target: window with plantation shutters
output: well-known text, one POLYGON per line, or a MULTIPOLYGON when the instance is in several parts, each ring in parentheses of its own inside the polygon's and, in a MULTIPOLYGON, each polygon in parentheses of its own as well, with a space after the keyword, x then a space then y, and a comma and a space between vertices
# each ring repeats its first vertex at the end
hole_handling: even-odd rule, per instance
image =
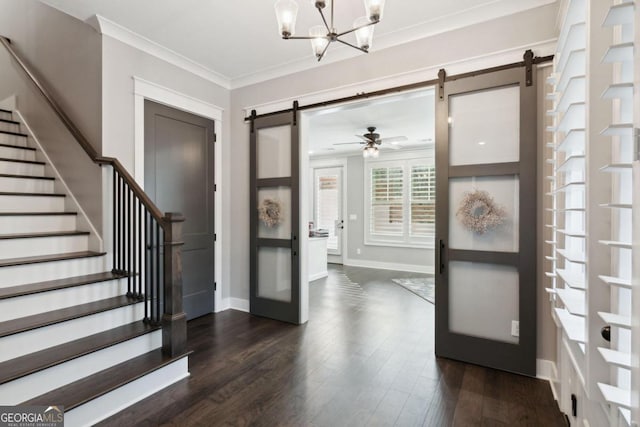
POLYGON ((415 247, 424 247, 432 245, 435 228, 435 167, 431 158, 420 159, 369 161, 366 168, 366 193, 365 244, 415 247))

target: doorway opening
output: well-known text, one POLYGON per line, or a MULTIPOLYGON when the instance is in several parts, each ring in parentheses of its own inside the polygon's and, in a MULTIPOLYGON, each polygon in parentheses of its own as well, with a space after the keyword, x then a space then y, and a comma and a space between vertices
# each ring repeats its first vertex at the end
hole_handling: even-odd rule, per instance
POLYGON ((336 274, 359 275, 358 268, 371 270, 369 274, 376 274, 374 269, 396 271, 392 283, 434 303, 435 177, 435 88, 425 88, 420 90, 402 93, 305 113, 305 138, 307 143, 308 165, 306 172, 308 191, 306 203, 309 231, 307 265, 309 282, 336 274))

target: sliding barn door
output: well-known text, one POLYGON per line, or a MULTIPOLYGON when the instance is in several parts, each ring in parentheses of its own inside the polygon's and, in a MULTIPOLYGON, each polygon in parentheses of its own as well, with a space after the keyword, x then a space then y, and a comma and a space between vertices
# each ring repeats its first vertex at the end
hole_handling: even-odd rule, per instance
POLYGON ((250 136, 250 183, 251 187, 250 216, 251 220, 250 227, 250 310, 251 314, 298 324, 301 320, 300 299, 299 212, 299 179, 298 128, 294 113, 289 112, 253 119, 250 136))
POLYGON ((536 92, 534 84, 526 85, 524 68, 513 68, 447 82, 436 99, 437 122, 436 165, 437 172, 436 263, 436 355, 526 375, 536 375, 536 92))

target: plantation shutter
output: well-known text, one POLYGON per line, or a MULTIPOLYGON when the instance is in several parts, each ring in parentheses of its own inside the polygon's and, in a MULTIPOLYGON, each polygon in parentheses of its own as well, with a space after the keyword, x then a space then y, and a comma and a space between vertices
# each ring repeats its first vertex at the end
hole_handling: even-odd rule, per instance
POLYGON ((416 165, 411 167, 410 206, 410 237, 426 237, 434 235, 435 213, 435 166, 416 165))
POLYGON ((404 224, 403 199, 403 171, 402 167, 375 167, 371 169, 371 187, 370 226, 370 234, 393 236, 402 236, 404 224))

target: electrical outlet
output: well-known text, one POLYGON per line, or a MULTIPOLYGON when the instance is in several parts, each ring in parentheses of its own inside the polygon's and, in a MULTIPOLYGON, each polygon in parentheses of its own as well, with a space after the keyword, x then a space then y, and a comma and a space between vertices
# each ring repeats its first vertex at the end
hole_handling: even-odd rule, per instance
POLYGON ((362 249, 358 248, 356 250, 357 255, 360 255, 361 254, 361 250, 362 249))
POLYGON ((513 320, 511 326, 511 335, 514 337, 519 337, 519 321, 513 320))

